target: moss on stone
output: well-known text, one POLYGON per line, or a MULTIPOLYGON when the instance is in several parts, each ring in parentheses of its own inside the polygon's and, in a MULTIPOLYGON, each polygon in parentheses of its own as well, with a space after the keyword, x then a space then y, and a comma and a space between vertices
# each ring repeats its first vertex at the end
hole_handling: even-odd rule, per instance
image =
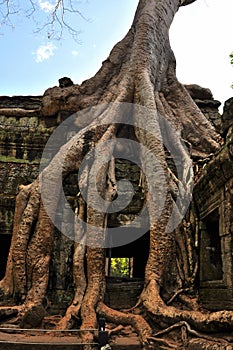
POLYGON ((9 163, 14 163, 31 164, 39 164, 40 162, 40 160, 35 160, 31 161, 24 159, 18 159, 18 158, 0 155, 0 162, 9 163))

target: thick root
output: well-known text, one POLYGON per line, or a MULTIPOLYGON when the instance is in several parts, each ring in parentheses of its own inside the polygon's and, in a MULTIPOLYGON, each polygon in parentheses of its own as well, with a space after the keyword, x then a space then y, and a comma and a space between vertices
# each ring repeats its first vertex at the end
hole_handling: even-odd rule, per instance
POLYGON ((14 217, 14 226, 11 243, 10 250, 8 256, 7 267, 6 272, 4 278, 0 282, 0 289, 5 296, 10 296, 12 295, 14 290, 13 275, 13 255, 15 244, 17 239, 17 235, 25 208, 26 208, 30 194, 31 194, 32 184, 31 184, 27 186, 25 186, 21 185, 19 188, 19 192, 16 198, 16 207, 14 217))
MULTIPOLYGON (((169 121, 177 132, 183 126, 183 135, 190 144, 194 146, 192 151, 195 156, 204 156, 218 149, 220 140, 210 124, 204 117, 181 84, 176 80, 174 58, 169 46, 168 31, 174 15, 183 1, 175 0, 141 0, 132 27, 127 36, 114 49, 97 75, 74 90, 70 88, 70 95, 65 96, 64 90, 55 103, 51 91, 46 93, 43 100, 42 114, 47 115, 54 115, 60 110, 78 110, 104 102, 126 102, 138 104, 147 108, 148 112, 143 115, 142 124, 135 127, 136 140, 147 149, 139 156, 145 170, 150 174, 156 174, 156 180, 151 185, 150 191, 145 188, 148 204, 150 224, 150 251, 145 273, 145 287, 138 302, 144 307, 146 316, 113 310, 103 303, 105 288, 105 255, 103 247, 99 243, 103 237, 97 237, 97 228, 106 228, 106 215, 86 205, 80 204, 78 215, 94 228, 87 232, 75 232, 79 235, 74 248, 73 267, 73 274, 75 286, 75 295, 72 303, 58 325, 59 329, 72 328, 75 319, 80 317, 83 343, 93 343, 93 332, 98 326, 97 313, 111 322, 122 325, 130 325, 136 330, 144 349, 148 348, 150 341, 156 341, 175 349, 174 344, 157 338, 174 329, 181 328, 195 336, 199 336, 199 332, 191 330, 191 326, 202 332, 233 329, 233 312, 227 311, 205 314, 198 311, 196 305, 183 298, 183 302, 192 307, 193 311, 182 310, 165 304, 160 294, 160 287, 166 280, 165 276, 171 261, 176 256, 175 234, 165 232, 173 210, 174 200, 169 181, 175 183, 175 189, 181 184, 184 192, 190 190, 189 174, 190 156, 181 142, 173 134, 165 136, 162 119, 169 121), (172 142, 185 166, 180 180, 169 168, 164 145, 167 137, 172 142), (164 196, 164 188, 161 189, 160 178, 166 177, 167 193, 160 219, 157 216, 160 209, 159 198, 164 196), (173 326, 152 336, 152 330, 147 320, 160 326, 165 324, 173 326), (159 160, 160 167, 152 163, 145 156, 148 149, 159 160), (87 274, 83 269, 87 261, 87 274), (143 129, 145 123, 149 132, 143 129), (51 103, 45 102, 51 98, 51 103)), ((26 297, 26 303, 18 309, 26 325, 32 318, 39 324, 43 316, 43 310, 40 306, 46 293, 53 240, 53 227, 42 202, 39 190, 39 179, 30 186, 23 188, 18 197, 16 207, 13 238, 5 278, 0 283, 0 288, 6 294, 18 293, 22 297, 26 297), (33 317, 37 312, 38 318, 33 317)), ((40 176, 47 186, 48 192, 43 192, 43 199, 47 200, 52 216, 55 215, 60 193, 60 188, 55 180, 63 168, 62 177, 80 168, 86 148, 103 144, 117 136, 119 126, 111 122, 111 106, 90 121, 90 125, 79 131, 75 138, 63 146, 40 176), (97 121, 102 123, 100 128, 97 121), (51 187, 53 195, 51 199, 51 187)), ((190 233, 177 234, 176 242, 180 248, 180 259, 183 263, 184 271, 180 272, 181 290, 185 289, 181 283, 195 280, 196 267, 191 250, 190 233), (184 241, 189 243, 186 248, 184 241)), ((98 190, 105 200, 111 200, 115 194, 116 181, 114 171, 114 161, 109 165, 103 166, 102 173, 97 179, 98 190)), ((88 187, 88 199, 97 200, 94 191, 88 187)), ((113 150, 102 150, 108 155, 113 155, 113 150)), ((85 350, 91 349, 91 345, 84 345, 85 350)), ((177 291, 170 302, 179 296, 177 291)), ((118 124, 124 124, 123 115, 118 124)), ((87 186, 89 181, 84 181, 87 186)))
POLYGON ((185 333, 185 331, 193 336, 208 340, 223 344, 227 345, 228 344, 229 344, 226 340, 218 338, 214 338, 214 337, 203 334, 200 333, 192 329, 188 323, 184 321, 179 321, 181 322, 176 323, 169 327, 152 335, 154 336, 149 339, 156 340, 157 337, 161 337, 161 336, 174 330, 178 328, 182 328, 184 327, 185 329, 186 330, 182 329, 183 337, 182 335, 182 339, 185 343, 185 340, 187 340, 187 336, 185 333))
POLYGON ((150 282, 142 293, 140 297, 143 305, 147 311, 149 315, 155 323, 161 323, 171 325, 178 322, 182 321, 186 322, 192 326, 199 331, 210 333, 219 331, 233 331, 233 311, 221 311, 210 313, 206 313, 194 310, 189 311, 185 310, 181 310, 175 307, 171 306, 167 306, 162 299, 159 293, 159 287, 155 280, 151 280, 150 282))
POLYGON ((131 313, 125 313, 111 309, 102 302, 100 302, 97 308, 97 312, 107 320, 116 324, 125 325, 130 325, 134 328, 138 335, 140 339, 140 341, 143 347, 146 347, 148 344, 148 339, 151 335, 152 333, 152 329, 142 316, 138 315, 135 315, 131 313))

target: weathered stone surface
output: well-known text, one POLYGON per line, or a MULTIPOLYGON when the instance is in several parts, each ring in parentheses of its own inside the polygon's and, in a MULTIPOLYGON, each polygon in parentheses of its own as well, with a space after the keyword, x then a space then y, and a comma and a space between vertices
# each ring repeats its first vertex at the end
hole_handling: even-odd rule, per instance
POLYGON ((232 195, 233 181, 233 159, 230 152, 230 146, 233 140, 233 126, 229 128, 225 145, 218 154, 204 164, 200 172, 202 174, 196 182, 193 193, 200 220, 199 227, 199 244, 200 266, 200 289, 199 293, 200 299, 204 306, 210 310, 233 309, 232 292, 233 288, 232 269, 233 264, 232 255, 232 234, 231 229, 233 217, 232 195))
POLYGON ((114 279, 109 279, 107 282, 107 287, 105 296, 105 300, 106 304, 115 309, 127 309, 132 307, 137 304, 138 298, 143 288, 143 281, 133 281, 133 280, 125 282, 121 280, 120 278, 118 282, 116 278, 114 283, 114 279))
POLYGON ((36 306, 32 306, 24 315, 21 326, 24 328, 35 328, 41 325, 43 319, 46 315, 47 314, 43 306, 42 305, 38 305, 36 306))
POLYGON ((218 111, 218 109, 221 104, 222 103, 218 101, 213 99, 213 97, 212 93, 209 88, 204 88, 198 85, 194 84, 189 84, 191 85, 185 85, 186 88, 193 99, 194 101, 204 114, 209 121, 213 124, 217 131, 221 132, 222 127, 222 123, 221 116, 218 111))
POLYGON ((12 199, 12 195, 13 197, 18 192, 18 188, 21 184, 25 185, 33 181, 38 174, 38 164, 23 163, 11 162, 10 164, 6 162, 0 162, 0 188, 3 192, 4 189, 4 194, 8 197, 12 199))
POLYGON ((2 307, 0 310, 0 319, 1 321, 9 317, 9 316, 13 316, 18 314, 18 312, 17 308, 7 307, 2 307))
POLYGON ((74 85, 73 81, 68 77, 62 77, 64 78, 60 78, 59 81, 59 87, 62 88, 68 87, 74 85))
POLYGON ((25 117, 12 117, 1 115, 1 108, 0 111, 0 160, 4 161, 4 157, 14 158, 14 160, 18 159, 18 163, 20 161, 25 163, 37 160, 38 161, 40 160, 43 150, 44 146, 47 141, 50 134, 50 130, 47 130, 43 125, 43 120, 39 120, 39 116, 25 117))
POLYGON ((225 134, 229 128, 233 123, 233 97, 232 97, 225 102, 223 110, 222 121, 222 133, 225 134))
POLYGON ((79 107, 79 103, 78 96, 80 92, 79 91, 79 85, 73 85, 65 88, 57 87, 50 88, 46 90, 43 96, 41 112, 43 115, 48 117, 56 115, 58 112, 62 111, 66 111, 70 113, 70 114, 75 112, 80 109, 79 107))
POLYGON ((196 84, 186 84, 185 87, 186 88, 193 99, 208 100, 213 100, 213 95, 210 89, 206 88, 204 88, 196 84))
POLYGON ((195 101, 196 103, 201 109, 207 107, 215 108, 217 109, 221 104, 221 102, 217 100, 206 100, 196 99, 195 97, 195 101))
POLYGON ((41 106, 42 100, 42 96, 11 96, 13 97, 7 96, 0 96, 0 109, 3 108, 21 108, 26 110, 30 110, 39 109, 41 106))

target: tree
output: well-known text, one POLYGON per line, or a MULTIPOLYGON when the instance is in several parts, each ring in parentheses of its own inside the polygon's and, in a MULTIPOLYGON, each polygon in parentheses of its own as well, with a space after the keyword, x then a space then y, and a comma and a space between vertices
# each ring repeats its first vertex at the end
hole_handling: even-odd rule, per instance
POLYGON ((23 4, 18 2, 14 0, 2 0, 0 4, 0 27, 7 25, 13 28, 15 25, 15 21, 17 16, 26 17, 24 18, 33 19, 35 26, 35 31, 36 33, 45 31, 48 39, 62 39, 64 32, 67 32, 76 40, 78 36, 79 32, 74 26, 70 25, 70 21, 77 16, 85 18, 78 8, 78 1, 72 0, 57 0, 52 2, 43 0, 28 0, 23 4), (44 16, 40 18, 40 21, 37 20, 37 16, 40 11, 44 12, 44 16))
MULTIPOLYGON (((84 218, 89 225, 88 233, 84 231, 80 225, 75 233, 79 238, 74 246, 73 267, 74 279, 76 287, 72 304, 68 308, 65 315, 59 323, 57 328, 69 328, 73 326, 75 318, 79 315, 82 322, 81 329, 97 328, 97 313, 113 323, 133 326, 138 333, 144 349, 148 348, 149 341, 157 341, 152 335, 154 329, 179 322, 178 326, 185 326, 190 331, 190 325, 200 331, 215 330, 233 327, 232 312, 201 313, 191 298, 182 298, 192 309, 190 311, 170 305, 163 295, 167 285, 171 293, 175 294, 179 285, 179 271, 184 270, 186 288, 193 288, 196 270, 192 233, 182 225, 172 231, 167 228, 177 216, 185 215, 176 199, 180 194, 191 192, 190 173, 191 157, 202 158, 219 149, 220 137, 192 100, 184 86, 177 80, 175 70, 175 59, 169 43, 169 28, 175 14, 181 6, 190 4, 196 0, 140 0, 131 28, 123 40, 115 45, 108 58, 94 77, 86 81, 80 86, 75 85, 62 89, 58 88, 48 89, 44 94, 41 114, 51 116, 60 111, 71 113, 85 109, 91 106, 104 106, 94 110, 87 126, 81 127, 75 138, 63 145, 51 162, 31 185, 22 186, 17 198, 14 222, 14 230, 5 277, 0 283, 0 288, 5 296, 17 296, 19 316, 20 320, 41 305, 46 293, 49 277, 49 267, 53 242, 53 220, 59 200, 61 188, 54 179, 62 171, 63 178, 80 167, 85 154, 92 147, 100 147, 102 154, 108 161, 102 165, 101 172, 96 172, 97 155, 93 152, 94 163, 86 162, 87 168, 83 169, 79 187, 88 184, 87 198, 93 201, 96 206, 89 206, 82 198, 78 197, 77 209, 79 219, 84 218), (116 311, 106 306, 103 301, 105 289, 105 250, 101 242, 107 215, 95 209, 98 205, 89 174, 93 171, 96 176, 97 188, 102 197, 110 202, 116 198, 116 182, 113 156, 114 152, 113 147, 106 147, 106 143, 119 137, 124 123, 124 113, 120 113, 118 107, 122 103, 132 103, 146 109, 140 124, 135 123, 129 138, 141 145, 140 163, 146 174, 155 174, 155 183, 142 182, 147 197, 150 226, 150 249, 145 271, 145 284, 137 306, 141 313, 116 311), (166 148, 167 140, 173 145, 173 151, 177 153, 182 161, 182 170, 180 177, 168 161, 170 150, 166 148), (161 196, 165 199, 161 214, 158 216, 161 196), (159 161, 159 165, 147 157, 147 151, 159 161), (167 189, 165 197, 160 182, 162 178, 167 189), (181 129, 183 141, 173 135, 179 135, 181 129), (40 189, 41 181, 46 184, 45 189, 40 189), (188 258, 184 244, 191 255, 188 258), (117 114, 120 119, 113 121, 117 114), (86 262, 87 272, 83 269, 86 262), (142 128, 145 124, 147 132, 142 128), (172 131, 168 125, 173 125, 172 131)), ((194 207, 191 206, 186 215, 186 219, 195 231, 194 207)), ((86 343, 92 341, 92 333, 85 333, 82 338, 86 343)))

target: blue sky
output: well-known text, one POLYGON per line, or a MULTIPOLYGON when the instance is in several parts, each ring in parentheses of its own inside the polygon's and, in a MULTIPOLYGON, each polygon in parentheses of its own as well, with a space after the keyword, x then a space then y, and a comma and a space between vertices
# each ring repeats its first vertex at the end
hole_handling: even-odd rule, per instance
MULTIPOLYGON (((31 21, 19 15, 12 19, 16 29, 4 25, 0 30, 1 54, 0 77, 0 95, 33 95, 42 94, 49 87, 58 85, 58 79, 64 76, 70 77, 75 83, 79 83, 95 74, 115 43, 124 37, 132 22, 137 4, 137 0, 88 0, 80 1, 79 8, 81 12, 89 21, 77 16, 75 20, 75 27, 80 30, 79 41, 75 42, 66 32, 62 41, 48 40, 45 32, 36 34, 32 31, 37 26, 31 21)), ((170 32, 172 46, 177 59, 177 74, 180 81, 184 83, 195 83, 211 89, 216 99, 223 101, 232 96, 233 92, 230 86, 233 81, 233 68, 230 64, 229 54, 233 51, 232 26, 233 0, 197 0, 194 4, 181 8, 175 19, 170 32)), ((47 7, 53 0, 37 0, 42 9, 36 14, 36 21, 41 22, 46 14, 47 7)), ((23 5, 29 0, 21 0, 23 5)))

